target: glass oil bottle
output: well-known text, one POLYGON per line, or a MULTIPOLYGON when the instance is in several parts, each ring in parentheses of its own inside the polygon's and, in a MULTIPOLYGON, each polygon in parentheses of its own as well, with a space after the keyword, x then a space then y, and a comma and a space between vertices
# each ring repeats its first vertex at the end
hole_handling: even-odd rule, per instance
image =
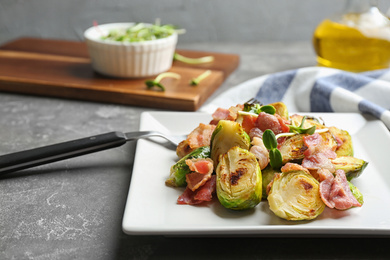
POLYGON ((381 13, 377 7, 377 1, 367 0, 348 0, 345 10, 339 15, 323 20, 316 29, 313 36, 313 44, 317 57, 318 65, 328 67, 357 72, 387 68, 390 66, 390 20, 385 15, 381 13))

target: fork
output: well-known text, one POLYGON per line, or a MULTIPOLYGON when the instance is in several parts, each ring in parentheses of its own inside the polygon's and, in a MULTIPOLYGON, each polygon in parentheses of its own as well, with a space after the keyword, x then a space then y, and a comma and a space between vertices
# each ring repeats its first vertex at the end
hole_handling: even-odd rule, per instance
POLYGON ((255 97, 253 98, 252 98, 245 102, 245 103, 250 105, 255 104, 263 105, 262 102, 255 97))
POLYGON ((53 162, 75 157, 100 151, 121 146, 122 145, 129 141, 137 140, 142 138, 159 137, 166 139, 169 143, 175 147, 183 140, 186 139, 186 136, 172 136, 156 131, 143 131, 123 133, 116 131, 78 139, 32 149, 8 154, 0 156, 0 174, 3 174, 17 171, 53 162))

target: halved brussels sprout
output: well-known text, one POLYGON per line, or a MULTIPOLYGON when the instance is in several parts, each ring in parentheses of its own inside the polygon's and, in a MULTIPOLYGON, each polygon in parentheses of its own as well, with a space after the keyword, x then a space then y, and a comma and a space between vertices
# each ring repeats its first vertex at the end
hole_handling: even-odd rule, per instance
POLYGON ((337 156, 353 156, 354 154, 352 139, 348 131, 344 130, 334 127, 328 127, 329 131, 336 137, 336 141, 338 138, 342 142, 341 146, 337 147, 336 151, 337 156))
POLYGON ((284 164, 290 161, 298 160, 302 160, 304 158, 303 149, 304 144, 303 139, 304 135, 299 134, 289 137, 287 137, 280 146, 279 149, 282 155, 283 160, 282 163, 284 164))
POLYGON ((276 102, 274 103, 268 104, 274 107, 276 111, 275 110, 275 114, 277 114, 281 116, 282 118, 287 119, 289 118, 288 110, 286 105, 282 102, 276 102))
POLYGON ((216 174, 217 178, 216 185, 217 196, 220 202, 224 207, 235 210, 242 210, 255 207, 261 201, 262 195, 262 177, 260 168, 255 156, 248 151, 237 146, 233 147, 226 153, 220 157, 220 161, 216 169, 216 174))
POLYGON ((357 187, 352 184, 352 183, 348 181, 348 184, 353 195, 362 206, 364 202, 363 195, 357 187))
POLYGON ((340 169, 345 171, 346 176, 347 180, 349 181, 360 176, 368 164, 369 163, 365 161, 351 156, 342 156, 331 160, 332 164, 334 165, 336 170, 340 169))
POLYGON ((200 147, 183 157, 175 164, 171 167, 170 171, 170 175, 168 179, 165 181, 166 185, 174 187, 185 187, 187 183, 186 182, 186 174, 191 172, 190 171, 189 167, 185 162, 186 159, 209 158, 210 156, 210 147, 208 146, 203 146, 205 147, 200 147))
POLYGON ((218 164, 220 155, 225 154, 231 147, 237 146, 242 148, 248 150, 250 146, 250 139, 249 135, 245 132, 240 124, 236 122, 227 120, 220 120, 215 129, 211 137, 211 158, 214 162, 214 165, 217 166, 218 164))
MULTIPOLYGON (((284 164, 288 162, 302 160, 304 157, 304 150, 305 152, 303 137, 307 135, 304 134, 299 134, 289 137, 287 137, 285 141, 280 145, 279 149, 282 155, 283 161, 282 163, 284 164)), ((323 145, 328 147, 332 150, 335 150, 337 146, 336 140, 330 132, 324 132, 319 134, 322 136, 323 145)))
POLYGON ((312 176, 308 173, 302 170, 295 171, 283 172, 276 175, 273 181, 272 186, 268 195, 268 200, 270 208, 278 217, 288 220, 307 220, 314 219, 323 212, 325 205, 320 196, 319 187, 319 182, 312 176))

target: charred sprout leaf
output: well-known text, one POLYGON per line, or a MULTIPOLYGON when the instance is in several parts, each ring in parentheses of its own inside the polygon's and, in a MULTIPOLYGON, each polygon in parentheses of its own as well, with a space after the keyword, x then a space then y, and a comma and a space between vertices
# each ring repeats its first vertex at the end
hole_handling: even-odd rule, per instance
POLYGON ((211 70, 208 70, 204 72, 197 77, 192 79, 191 78, 190 85, 197 86, 200 82, 211 74, 211 70))
POLYGON ((217 179, 216 186, 217 196, 220 202, 224 207, 235 210, 242 210, 255 207, 261 201, 262 195, 262 179, 260 167, 255 156, 247 150, 236 146, 228 150, 221 158, 216 170, 217 179))
POLYGON ((160 74, 153 80, 146 80, 145 83, 148 89, 150 89, 154 87, 158 87, 159 88, 163 91, 165 91, 165 87, 160 83, 161 80, 167 77, 175 78, 176 79, 180 79, 180 75, 176 73, 170 72, 164 72, 160 74))
POLYGON ((267 198, 271 210, 279 217, 288 220, 308 220, 313 219, 322 213, 325 208, 325 205, 320 196, 319 187, 319 182, 312 176, 308 173, 302 170, 284 172, 275 176, 267 198))
POLYGON ((165 181, 166 185, 174 187, 182 187, 186 186, 186 180, 185 175, 190 172, 189 166, 185 163, 186 158, 187 159, 208 158, 210 157, 210 148, 209 146, 205 146, 196 149, 192 152, 182 158, 175 164, 171 167, 170 171, 170 175, 168 179, 165 181))
POLYGON ((176 60, 180 61, 184 63, 191 64, 199 64, 208 63, 214 61, 214 56, 207 56, 196 58, 192 58, 186 57, 175 52, 174 55, 174 60, 176 60))
POLYGON ((355 178, 359 177, 367 166, 368 162, 365 161, 351 156, 341 156, 331 160, 331 162, 334 166, 336 170, 340 169, 344 171, 346 176, 347 180, 350 181, 355 178))

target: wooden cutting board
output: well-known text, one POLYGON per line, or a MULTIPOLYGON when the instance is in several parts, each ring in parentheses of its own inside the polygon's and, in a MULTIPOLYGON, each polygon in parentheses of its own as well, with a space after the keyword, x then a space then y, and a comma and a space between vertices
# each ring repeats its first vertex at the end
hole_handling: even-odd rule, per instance
POLYGON ((147 89, 144 83, 145 79, 122 79, 106 77, 93 71, 85 43, 61 40, 28 38, 22 38, 0 46, 0 91, 74 99, 130 105, 184 111, 194 111, 198 109, 223 82, 239 65, 239 55, 187 50, 177 50, 178 53, 188 57, 214 56, 215 60, 211 63, 196 65, 190 65, 175 60, 170 71, 175 72, 181 75, 181 80, 165 78, 162 82, 166 88, 165 92, 147 89), (188 85, 191 79, 203 73, 207 69, 212 70, 211 75, 205 79, 197 86, 188 85))

